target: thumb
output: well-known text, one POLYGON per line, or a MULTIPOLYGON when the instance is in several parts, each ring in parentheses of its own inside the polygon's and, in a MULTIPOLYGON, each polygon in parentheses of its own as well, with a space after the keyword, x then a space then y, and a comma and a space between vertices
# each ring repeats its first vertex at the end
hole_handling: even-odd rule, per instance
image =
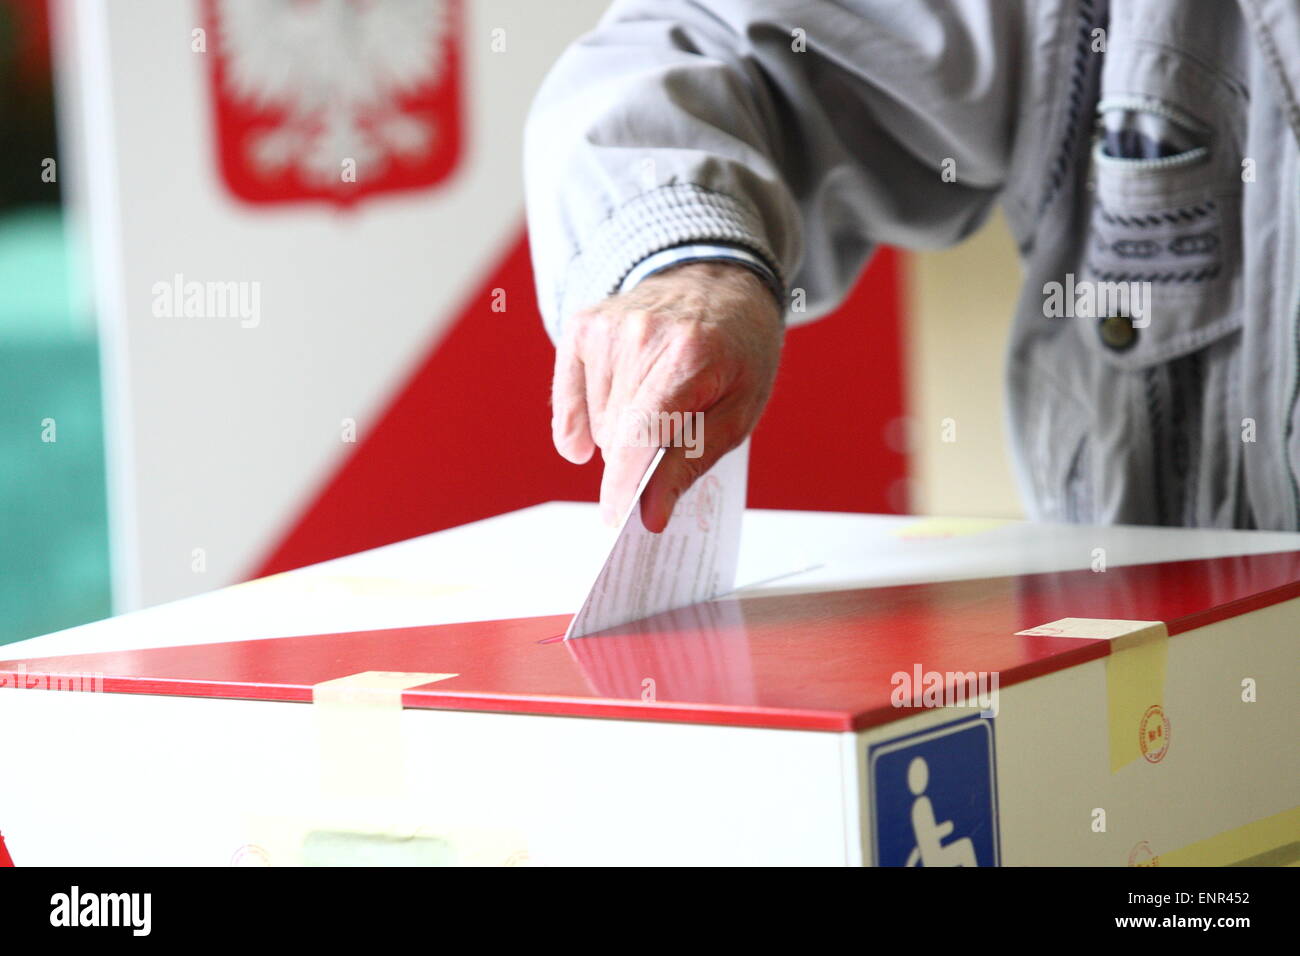
POLYGON ((658 534, 665 529, 680 498, 726 454, 738 446, 745 436, 739 420, 739 410, 724 401, 707 413, 695 413, 701 422, 697 430, 701 438, 708 436, 706 440, 668 448, 659 467, 649 481, 641 498, 641 519, 647 530, 658 534))

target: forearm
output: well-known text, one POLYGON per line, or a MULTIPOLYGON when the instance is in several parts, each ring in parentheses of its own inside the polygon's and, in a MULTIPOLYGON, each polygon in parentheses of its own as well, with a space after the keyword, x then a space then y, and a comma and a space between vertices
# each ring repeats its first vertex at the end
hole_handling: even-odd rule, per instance
POLYGON ((694 243, 721 243, 743 249, 766 264, 780 288, 799 257, 799 214, 772 151, 774 119, 745 42, 697 4, 671 0, 653 4, 617 3, 598 30, 568 51, 544 83, 529 121, 525 142, 529 223, 543 315, 554 337, 566 316, 613 293, 640 262, 664 249, 694 243))
POLYGON ((542 313, 554 338, 572 313, 613 294, 640 263, 667 248, 698 243, 720 243, 744 249, 770 267, 779 288, 800 289, 804 320, 825 313, 842 301, 877 243, 933 248, 959 240, 977 226, 1001 189, 1015 141, 1013 108, 1022 0, 957 0, 942 4, 900 4, 893 0, 711 0, 618 0, 596 31, 571 47, 542 86, 525 134, 529 224, 542 313))

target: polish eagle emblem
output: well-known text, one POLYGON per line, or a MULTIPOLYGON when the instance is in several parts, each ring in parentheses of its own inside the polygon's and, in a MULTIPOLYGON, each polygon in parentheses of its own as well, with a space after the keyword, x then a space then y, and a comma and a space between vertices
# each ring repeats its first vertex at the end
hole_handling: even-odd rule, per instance
POLYGON ((457 0, 206 0, 213 59, 212 73, 222 165, 228 185, 242 198, 254 200, 325 198, 346 203, 367 192, 431 185, 450 171, 457 150, 456 59, 457 0))

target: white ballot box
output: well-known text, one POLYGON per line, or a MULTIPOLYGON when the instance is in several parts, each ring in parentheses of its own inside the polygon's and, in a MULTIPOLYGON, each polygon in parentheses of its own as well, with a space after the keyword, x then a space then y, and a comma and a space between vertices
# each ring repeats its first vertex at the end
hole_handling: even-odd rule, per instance
POLYGON ((15 865, 574 864, 1143 865, 1295 862, 1300 833, 1296 632, 1300 627, 1300 536, 1269 533, 1038 525, 984 520, 748 511, 735 593, 572 641, 562 639, 609 541, 591 505, 554 503, 13 645, 0 652, 0 712, 7 758, 0 762, 0 831, 15 865))

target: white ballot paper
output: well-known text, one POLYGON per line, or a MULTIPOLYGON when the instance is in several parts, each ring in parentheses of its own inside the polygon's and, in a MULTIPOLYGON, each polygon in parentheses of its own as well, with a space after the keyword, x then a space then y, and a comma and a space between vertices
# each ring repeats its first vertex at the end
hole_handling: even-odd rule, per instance
POLYGON ((679 499, 666 529, 656 536, 645 529, 640 518, 640 500, 647 483, 664 458, 665 449, 659 451, 644 474, 612 548, 582 606, 571 622, 564 639, 577 638, 663 612, 718 597, 734 589, 746 492, 749 440, 724 456, 679 499))

